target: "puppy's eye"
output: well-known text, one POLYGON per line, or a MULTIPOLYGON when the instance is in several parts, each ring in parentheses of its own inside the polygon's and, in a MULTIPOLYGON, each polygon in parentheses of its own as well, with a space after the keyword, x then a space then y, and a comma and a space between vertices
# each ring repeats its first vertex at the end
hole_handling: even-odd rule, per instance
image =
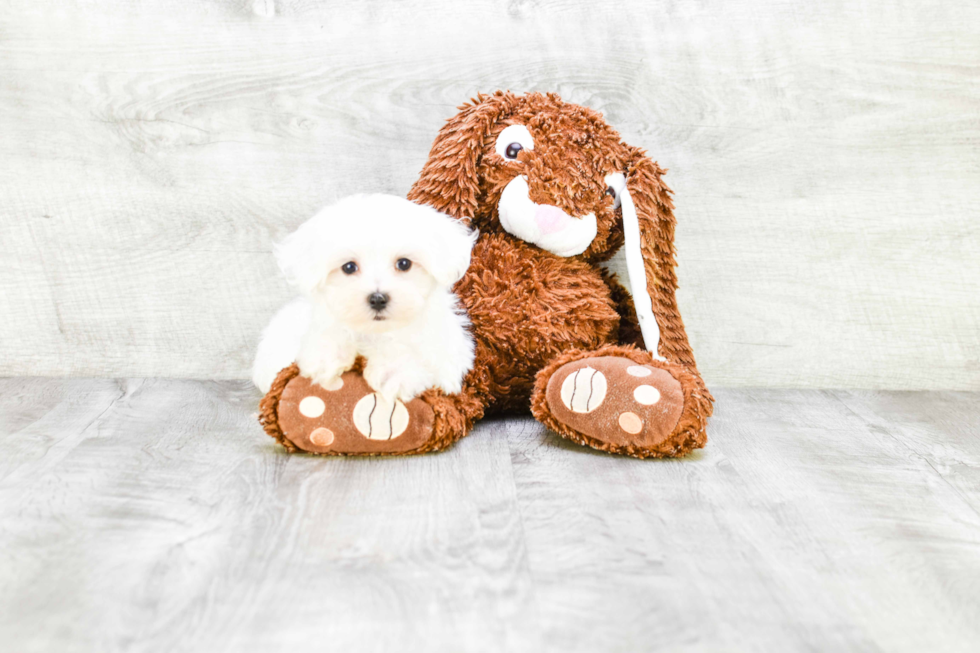
POLYGON ((411 269, 412 265, 412 261, 406 258, 401 258, 396 261, 396 269, 402 272, 406 272, 411 269))
POLYGON ((359 268, 357 264, 352 261, 343 264, 341 267, 342 272, 346 275, 351 275, 357 272, 359 268))
POLYGON ((515 142, 508 145, 505 150, 505 158, 512 160, 516 159, 520 151, 523 150, 523 146, 519 143, 515 142))
POLYGON ((606 190, 605 191, 604 195, 610 197, 615 200, 616 196, 616 192, 614 188, 612 186, 608 186, 606 190))

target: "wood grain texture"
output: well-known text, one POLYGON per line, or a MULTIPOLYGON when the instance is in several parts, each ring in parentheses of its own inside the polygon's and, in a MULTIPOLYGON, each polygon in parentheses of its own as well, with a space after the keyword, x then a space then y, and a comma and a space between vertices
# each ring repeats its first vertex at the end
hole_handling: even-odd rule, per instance
POLYGON ((0 379, 0 641, 11 651, 607 651, 974 651, 980 632, 980 394, 789 390, 720 390, 710 447, 682 460, 642 461, 596 453, 562 440, 529 419, 487 421, 447 453, 401 459, 338 459, 286 454, 261 432, 252 415, 258 394, 242 381, 0 379))
POLYGON ((666 168, 676 193, 682 312, 708 385, 980 389, 980 83, 980 7, 975 3, 847 2, 587 2, 579 0, 443 3, 427 0, 395 2, 114 0, 98 3, 45 0, 6 0, 0 15, 0 273, 0 374, 244 377, 261 327, 289 294, 271 261, 271 245, 325 203, 352 192, 374 190, 404 194, 415 179, 439 125, 470 95, 495 88, 559 91, 567 100, 600 109, 630 143, 645 147, 666 168))

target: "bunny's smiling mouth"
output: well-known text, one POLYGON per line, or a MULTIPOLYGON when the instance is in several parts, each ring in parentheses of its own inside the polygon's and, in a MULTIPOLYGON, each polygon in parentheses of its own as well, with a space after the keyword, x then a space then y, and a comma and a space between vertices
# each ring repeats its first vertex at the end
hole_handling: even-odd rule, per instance
POLYGON ((504 230, 526 242, 533 244, 561 257, 569 257, 583 253, 597 236, 597 220, 594 212, 580 217, 572 217, 556 206, 535 203, 529 199, 529 189, 526 177, 518 174, 504 189, 498 203, 498 213, 500 222, 504 230))

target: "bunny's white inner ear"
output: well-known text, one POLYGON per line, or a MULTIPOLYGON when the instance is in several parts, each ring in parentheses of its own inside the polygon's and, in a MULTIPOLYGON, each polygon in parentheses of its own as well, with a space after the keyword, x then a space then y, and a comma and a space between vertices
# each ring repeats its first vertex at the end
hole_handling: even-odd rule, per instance
POLYGON ((608 175, 604 181, 616 191, 616 202, 621 205, 624 225, 626 265, 633 299, 645 347, 657 360, 667 360, 658 353, 660 337, 659 326, 654 315, 652 301, 649 295, 645 268, 640 243, 640 231, 638 218, 634 204, 627 187, 625 175, 618 173, 608 175))

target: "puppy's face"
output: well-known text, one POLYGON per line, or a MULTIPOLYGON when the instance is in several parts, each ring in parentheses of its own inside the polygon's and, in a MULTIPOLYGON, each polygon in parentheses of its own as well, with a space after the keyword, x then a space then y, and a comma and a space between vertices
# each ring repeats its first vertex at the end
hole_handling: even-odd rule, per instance
POLYGON ((378 247, 359 251, 351 251, 350 258, 329 272, 316 291, 320 301, 329 307, 334 316, 347 327, 358 332, 379 333, 403 327, 419 318, 432 292, 439 287, 436 280, 419 260, 417 253, 395 247, 381 238, 378 247))
POLYGON ((462 277, 469 265, 471 249, 476 237, 464 224, 433 209, 398 197, 385 195, 356 195, 345 199, 321 211, 276 247, 276 257, 288 280, 317 307, 348 328, 358 332, 381 333, 403 327, 419 318, 433 293, 446 290, 462 277))

